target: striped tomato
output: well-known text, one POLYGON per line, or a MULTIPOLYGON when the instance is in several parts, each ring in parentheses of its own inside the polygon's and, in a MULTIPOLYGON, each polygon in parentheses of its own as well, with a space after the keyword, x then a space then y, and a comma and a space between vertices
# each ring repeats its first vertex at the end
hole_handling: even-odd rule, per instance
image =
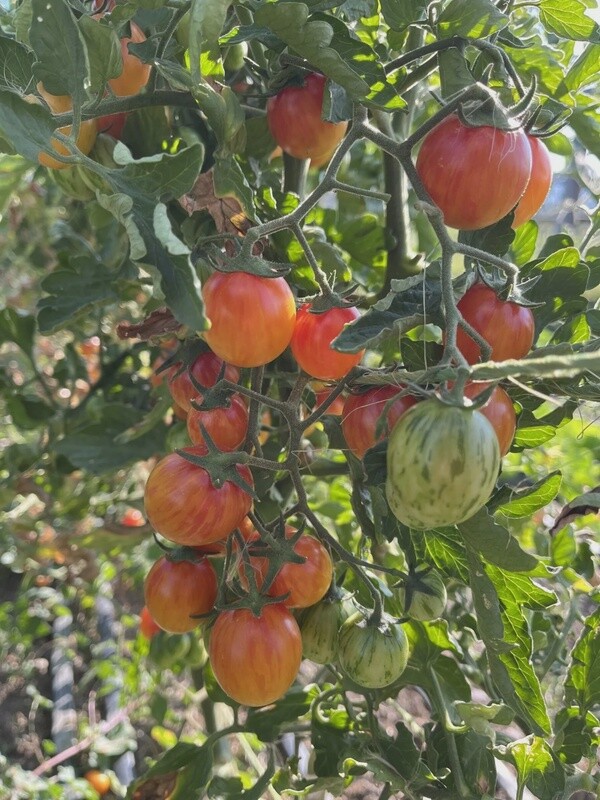
POLYGON ((395 682, 402 674, 407 664, 409 652, 408 641, 402 625, 384 619, 377 626, 364 617, 361 612, 357 612, 347 619, 340 631, 338 646, 338 657, 340 665, 351 680, 363 687, 371 689, 385 687, 395 682))

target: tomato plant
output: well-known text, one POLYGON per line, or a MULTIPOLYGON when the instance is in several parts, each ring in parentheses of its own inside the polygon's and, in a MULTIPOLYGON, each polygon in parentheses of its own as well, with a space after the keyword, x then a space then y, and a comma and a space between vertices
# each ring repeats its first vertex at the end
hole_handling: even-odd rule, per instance
POLYGON ((151 66, 143 62, 135 55, 129 51, 128 45, 141 43, 146 41, 146 36, 139 26, 135 22, 130 22, 130 36, 124 37, 120 39, 123 68, 118 77, 109 80, 108 84, 112 92, 119 97, 124 97, 138 94, 147 85, 150 75, 151 66))
POLYGON ((549 151, 541 138, 529 135, 527 137, 532 152, 532 165, 530 178, 524 193, 516 207, 512 227, 517 228, 532 218, 541 207, 549 192, 552 180, 552 166, 549 151))
MULTIPOLYGON (((512 401, 506 391, 501 386, 495 386, 490 397, 486 403, 478 409, 490 422, 494 428, 498 439, 501 457, 506 455, 510 449, 516 431, 516 412, 512 401)), ((487 388, 487 384, 470 384, 465 387, 465 396, 471 399, 475 398, 487 388)))
MULTIPOLYGON (((228 479, 220 486, 214 485, 207 471, 175 452, 166 456, 157 463, 146 482, 144 498, 146 515, 151 525, 164 537, 177 544, 199 546, 219 541, 231 533, 251 509, 252 502, 250 494, 228 479)), ((253 482, 250 471, 245 466, 238 466, 236 470, 240 478, 251 488, 253 482)), ((201 446, 185 448, 183 452, 193 455, 205 455, 206 449, 201 446)))
POLYGON ((374 446, 376 442, 386 438, 393 427, 402 414, 417 402, 417 398, 410 395, 398 396, 402 391, 402 387, 383 386, 369 388, 365 391, 350 394, 345 402, 341 420, 342 431, 349 448, 357 458, 362 458, 367 450, 374 446), (398 398, 391 402, 394 397, 398 398))
MULTIPOLYGON (((97 134, 96 124, 94 120, 81 121, 76 141, 77 148, 84 154, 89 154, 95 142, 97 134)), ((37 83, 37 90, 55 115, 72 110, 72 100, 70 96, 53 95, 46 91, 42 83, 37 83)), ((67 169, 70 165, 60 161, 45 152, 40 152, 38 160, 41 165, 51 169, 62 170, 67 169)), ((68 156, 72 155, 67 146, 54 137, 51 141, 53 151, 62 156, 68 156)), ((62 126, 57 129, 62 134, 69 136, 72 130, 72 126, 62 126)))
MULTIPOLYGON (((527 354, 533 345, 535 333, 535 321, 531 309, 512 302, 501 300, 492 289, 482 283, 476 283, 463 295, 457 306, 464 319, 487 341, 491 348, 491 359, 497 361, 513 358, 521 358, 527 354)), ((480 346, 463 330, 459 329, 457 336, 457 346, 470 364, 476 363, 480 357, 480 346)))
POLYGON ((349 603, 343 601, 336 597, 325 597, 320 602, 307 608, 302 612, 299 621, 302 638, 303 657, 320 664, 334 663, 337 659, 339 632, 343 624, 352 612, 349 603))
POLYGON ((206 614, 212 610, 217 594, 217 578, 215 570, 210 561, 204 557, 197 560, 173 560, 166 555, 155 562, 145 579, 144 588, 146 606, 155 622, 164 630, 173 633, 181 633, 192 630, 199 624, 200 620, 194 616, 206 614))
POLYGON ((207 316, 211 324, 210 330, 204 332, 204 338, 215 353, 226 361, 239 367, 251 367, 267 364, 281 354, 290 343, 296 318, 295 300, 289 286, 283 278, 264 278, 246 273, 224 273, 214 272, 203 285, 203 295, 207 316))
POLYGON ((434 398, 419 403, 402 416, 391 431, 387 451, 387 470, 386 493, 388 502, 393 513, 404 524, 412 528, 425 529, 456 524, 474 515, 489 498, 495 485, 500 463, 499 445, 495 431, 491 424, 480 412, 443 403, 434 398))
POLYGON ((202 428, 204 428, 215 445, 221 450, 230 451, 236 450, 243 442, 248 429, 248 409, 242 397, 234 394, 229 397, 229 405, 206 410, 191 408, 187 413, 187 428, 191 441, 197 445, 204 444, 205 440, 202 428))
POLYGON ((101 797, 107 794, 111 788, 111 781, 109 776, 98 770, 88 770, 84 776, 85 779, 97 793, 101 797))
POLYGON ((322 313, 312 312, 310 303, 305 303, 299 310, 291 342, 292 353, 301 368, 311 376, 323 380, 333 380, 341 378, 361 360, 364 351, 356 353, 343 353, 333 349, 332 343, 346 325, 357 319, 360 315, 355 307, 332 308, 322 313))
POLYGON ((417 171, 425 188, 441 211, 447 225, 465 230, 477 230, 491 225, 506 216, 516 205, 526 189, 532 169, 532 155, 527 137, 522 129, 505 131, 491 126, 468 127, 455 115, 450 115, 429 132, 422 142, 416 164, 417 171))
POLYGON ((407 615, 413 619, 420 621, 428 621, 441 617, 447 602, 447 594, 446 587, 439 572, 426 565, 418 565, 409 575, 407 579, 400 586, 398 592, 401 605, 407 615))
POLYGON ((139 629, 141 634, 147 639, 151 639, 161 630, 160 626, 156 623, 147 607, 143 606, 140 613, 140 622, 139 629))
POLYGON ((338 657, 340 665, 346 674, 358 685, 370 689, 383 688, 398 680, 406 668, 409 652, 408 640, 401 624, 385 620, 375 622, 367 618, 359 611, 349 617, 342 626, 339 633, 338 650, 338 657))
POLYGON ((299 669, 302 655, 302 641, 298 624, 288 609, 281 604, 265 605, 257 617, 248 609, 231 610, 220 613, 210 633, 209 656, 216 679, 225 693, 237 702, 250 706, 262 706, 273 702, 281 697, 293 682, 299 669))
POLYGON ((325 76, 317 73, 310 73, 303 80, 301 85, 289 85, 267 101, 267 120, 272 136, 283 151, 298 159, 311 159, 314 166, 319 166, 328 160, 346 132, 347 122, 332 123, 322 119, 323 98, 326 80, 325 76))
POLYGON ((222 371, 224 379, 236 384, 239 379, 239 370, 231 365, 225 363, 213 353, 209 351, 201 353, 187 369, 179 362, 172 366, 167 371, 168 387, 173 400, 182 408, 188 412, 191 408, 191 401, 197 399, 200 395, 199 390, 195 387, 193 380, 202 386, 209 388, 215 385, 222 371))

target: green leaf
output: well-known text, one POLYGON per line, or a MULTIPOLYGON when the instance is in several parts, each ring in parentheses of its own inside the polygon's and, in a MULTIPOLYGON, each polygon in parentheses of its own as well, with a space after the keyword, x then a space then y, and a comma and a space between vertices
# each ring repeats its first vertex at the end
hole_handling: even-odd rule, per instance
POLYGON ((388 332, 395 329, 400 332, 405 332, 418 325, 428 322, 435 322, 439 317, 441 298, 441 289, 438 281, 428 278, 425 272, 405 279, 392 281, 392 289, 387 296, 376 303, 361 317, 343 330, 333 343, 334 348, 342 352, 357 352, 366 347, 373 347, 388 332))
POLYGON ((123 69, 123 64, 120 41, 114 29, 110 26, 100 22, 87 15, 79 17, 78 23, 85 42, 90 66, 90 87, 93 92, 98 92, 102 91, 108 79, 119 76, 123 69))
POLYGON ((545 476, 521 492, 515 490, 513 499, 498 507, 498 511, 507 517, 512 518, 530 517, 534 512, 550 503, 558 493, 562 480, 562 475, 560 471, 555 471, 545 476))
POLYGON ((40 150, 55 154, 50 145, 50 141, 57 126, 52 116, 46 108, 36 104, 30 104, 18 95, 7 91, 0 91, 0 136, 9 142, 20 155, 32 162, 37 163, 40 150))
POLYGON ((0 311, 0 344, 7 342, 12 342, 18 345, 27 355, 31 356, 33 351, 36 324, 34 316, 23 313, 12 307, 6 307, 0 311))
POLYGON ((565 682, 565 697, 567 702, 577 702, 583 713, 600 705, 600 608, 598 608, 586 618, 583 630, 571 654, 571 661, 565 682))
POLYGON ((438 59, 440 76, 441 92, 443 98, 449 98, 475 82, 475 79, 469 67, 467 60, 461 51, 457 47, 452 47, 441 51, 438 55, 438 59))
POLYGON ((485 566, 476 553, 469 549, 468 554, 470 581, 478 624, 479 633, 486 647, 487 657, 492 678, 504 702, 528 722, 533 731, 541 735, 547 735, 550 731, 550 724, 539 682, 531 664, 532 644, 527 623, 523 615, 522 606, 527 603, 540 604, 540 588, 531 583, 531 579, 512 573, 507 575, 494 566, 485 566))
POLYGON ((30 169, 30 165, 19 156, 0 156, 0 214, 2 213, 13 194, 18 188, 25 173, 30 169))
POLYGON ((475 515, 458 526, 462 537, 470 548, 477 552, 488 562, 509 571, 518 572, 528 572, 536 568, 538 562, 536 557, 523 550, 517 540, 510 534, 508 530, 494 520, 490 515, 487 509, 483 508, 475 515))
POLYGON ((455 577, 463 583, 468 584, 469 578, 467 558, 465 544, 456 527, 450 527, 428 531, 423 531, 423 536, 426 556, 424 560, 431 561, 448 576, 455 577))
POLYGON ((513 764, 517 770, 518 783, 520 787, 526 785, 539 800, 552 800, 561 795, 565 787, 565 775, 564 768, 560 763, 550 747, 545 740, 537 736, 530 736, 525 739, 510 743, 505 747, 500 747, 495 750, 498 757, 513 764))
POLYGON ((84 86, 89 74, 89 64, 84 40, 72 11, 66 0, 32 0, 33 15, 30 33, 30 43, 38 59, 34 66, 36 79, 43 82, 45 90, 55 95, 70 95, 73 99, 73 105, 76 109, 81 106, 87 97, 84 86))
MULTIPOLYGON (((589 84, 595 84, 597 80, 598 70, 598 63, 600 63, 600 45, 589 43, 575 61, 569 68, 564 80, 564 85, 566 90, 576 92, 581 90, 589 84)), ((562 96, 561 92, 558 97, 562 96)))
POLYGON ((372 48, 351 36, 346 24, 332 16, 314 15, 309 21, 309 7, 301 2, 279 2, 262 5, 255 12, 255 23, 271 30, 290 47, 330 78, 345 88, 351 97, 370 106, 387 110, 398 110, 405 107, 405 102, 397 93, 393 85, 386 77, 378 56, 372 48))
POLYGON ((189 47, 191 74, 195 83, 199 83, 201 78, 200 70, 201 70, 202 55, 206 54, 212 62, 219 65, 221 75, 224 73, 219 45, 219 37, 224 26, 228 9, 230 5, 230 0, 192 0, 189 13, 189 47))
POLYGON ((596 43, 600 42, 600 34, 598 24, 586 15, 586 4, 580 0, 540 0, 539 6, 541 22, 549 32, 554 33, 563 38, 579 41, 588 41, 596 43))
POLYGON ((440 38, 448 38, 454 36, 459 36, 467 38, 486 38, 501 30, 507 25, 509 20, 507 16, 501 12, 491 0, 452 0, 442 11, 439 18, 437 27, 440 38))
POLYGON ((516 229, 516 234, 511 246, 514 262, 519 266, 521 266, 529 261, 532 257, 535 251, 538 235, 538 228, 537 223, 530 221, 516 229))
POLYGON ((381 10, 386 23, 394 30, 401 31, 413 23, 423 21, 428 4, 428 0, 381 0, 381 10))
POLYGON ((285 696, 272 705, 266 708, 250 709, 245 724, 245 730, 250 733, 254 733, 264 742, 275 741, 281 734, 283 727, 308 713, 314 698, 314 692, 293 688, 287 692, 285 696))
POLYGON ((215 196, 220 198, 233 197, 238 201, 248 219, 255 220, 253 196, 252 190, 237 161, 231 158, 217 158, 214 165, 213 176, 215 196))
POLYGON ((490 725, 492 722, 496 724, 505 726, 510 724, 514 717, 513 711, 503 704, 493 703, 486 705, 474 702, 468 702, 456 701, 455 707, 462 720, 471 728, 481 735, 485 735, 493 738, 493 730, 490 725))
POLYGON ((15 40, 4 36, 0 36, 0 62, 3 66, 0 75, 0 88, 13 90, 18 89, 20 93, 25 94, 32 92, 34 85, 33 70, 34 56, 32 52, 15 40))
POLYGON ((14 424, 19 428, 26 430, 32 430, 46 424, 49 419, 53 416, 54 410, 49 406, 38 398, 33 396, 15 395, 6 399, 6 408, 11 417, 14 424))

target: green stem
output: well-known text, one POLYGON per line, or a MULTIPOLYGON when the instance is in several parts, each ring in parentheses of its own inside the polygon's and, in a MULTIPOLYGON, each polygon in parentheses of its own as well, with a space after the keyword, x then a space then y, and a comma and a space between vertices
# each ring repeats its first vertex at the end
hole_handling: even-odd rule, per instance
MULTIPOLYGON (((137 109, 155 106, 173 106, 197 109, 198 105, 191 93, 179 91, 162 90, 149 94, 140 94, 128 97, 118 98, 106 98, 100 103, 93 106, 83 106, 81 110, 81 120, 87 120, 106 115, 132 111, 137 109)), ((72 111, 61 114, 53 115, 58 126, 62 127, 73 123, 74 115, 72 111)))
POLYGON ((455 36, 450 38, 434 42, 430 44, 411 50, 388 63, 384 68, 386 75, 388 75, 400 68, 407 65, 424 56, 454 47, 459 47, 465 44, 465 39, 459 36, 455 36))
POLYGON ((284 170, 283 177, 283 191, 297 194, 302 200, 306 191, 306 183, 310 161, 309 159, 297 159, 284 152, 283 157, 284 170))
POLYGON ((453 725, 449 719, 443 694, 440 684, 434 669, 430 666, 428 670, 433 686, 433 699, 436 710, 441 719, 443 727, 447 745, 451 768, 458 796, 462 798, 469 798, 471 793, 465 779, 455 740, 454 731, 461 732, 467 731, 466 727, 461 729, 453 725))
POLYGON ((579 609, 576 595, 570 601, 568 614, 564 620, 560 635, 556 637, 540 666, 538 672, 538 676, 540 680, 544 677, 563 649, 570 632, 573 624, 578 619, 579 609))

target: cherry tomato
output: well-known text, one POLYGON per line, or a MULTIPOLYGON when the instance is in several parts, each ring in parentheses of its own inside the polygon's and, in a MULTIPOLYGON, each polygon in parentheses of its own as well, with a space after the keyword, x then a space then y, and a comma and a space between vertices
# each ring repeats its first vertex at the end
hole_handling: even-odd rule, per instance
MULTIPOLYGON (((512 302, 507 302, 498 298, 494 291, 482 283, 477 283, 467 290, 457 305, 464 319, 488 342, 492 349, 491 360, 496 361, 521 358, 529 352, 533 344, 535 331, 535 320, 530 309, 512 302)), ((480 357, 480 348, 460 326, 457 335, 457 346, 470 365, 476 363, 480 357)))
POLYGON ((267 122, 272 135, 277 143, 285 152, 298 159, 311 159, 315 167, 328 160, 346 132, 348 122, 331 123, 322 119, 323 96, 326 79, 322 74, 310 73, 301 86, 289 85, 267 101, 267 122))
POLYGON ((142 513, 138 509, 128 508, 124 513, 120 521, 120 524, 127 527, 139 527, 144 525, 145 521, 142 513))
POLYGON ((96 125, 99 133, 104 133, 110 135, 115 139, 120 140, 127 120, 127 114, 124 112, 120 112, 115 114, 107 115, 97 118, 96 125))
MULTIPOLYGON (((93 119, 81 122, 76 142, 77 147, 85 156, 90 152, 95 142, 97 134, 96 124, 93 119)), ((72 109, 72 101, 70 96, 63 96, 53 95, 45 90, 42 83, 38 83, 36 88, 54 114, 64 113, 72 109)), ((71 164, 63 163, 44 152, 40 152, 38 160, 41 165, 53 169, 61 170, 68 168, 71 164)), ((58 154, 64 156, 72 155, 68 148, 56 139, 52 137, 51 142, 52 149, 58 154)), ((57 129, 61 133, 69 137, 73 126, 64 126, 57 129)))
POLYGON ((512 227, 515 229, 531 219, 541 207, 549 191, 552 180, 552 168, 549 151, 543 142, 539 137, 527 135, 532 155, 532 166, 530 179, 524 192, 516 208, 512 227))
POLYGON ((208 559, 202 558, 198 561, 173 561, 164 555, 155 562, 145 579, 144 592, 146 605, 155 622, 164 630, 173 633, 183 633, 196 628, 200 621, 191 616, 210 612, 214 605, 217 593, 217 576, 214 568, 208 559))
POLYGON ((206 314, 211 323, 211 328, 202 335, 214 352, 226 361, 240 367, 251 367, 265 365, 281 354, 289 344, 294 328, 296 313, 294 297, 289 286, 283 278, 266 278, 241 272, 225 273, 214 272, 203 285, 203 292, 206 314))
MULTIPOLYGON (((498 439, 501 457, 507 454, 510 449, 516 430, 516 413, 511 399, 502 387, 496 386, 486 404, 478 410, 492 423, 498 439)), ((474 399, 490 385, 483 383, 473 383, 467 385, 464 392, 465 396, 474 399)))
POLYGON ((84 778, 101 797, 107 794, 111 788, 111 781, 109 776, 97 770, 93 769, 85 773, 84 778))
MULTIPOLYGON (((169 390, 174 401, 181 407, 187 411, 191 409, 191 400, 198 398, 200 393, 195 387, 191 380, 190 373, 199 384, 207 388, 214 386, 219 378, 224 361, 211 352, 200 353, 190 368, 181 370, 181 363, 176 364, 167 370, 169 390)), ((237 383, 239 379, 239 369, 227 364, 224 371, 224 378, 230 382, 237 383)))
POLYGON ((435 204, 441 209, 446 226, 467 230, 477 230, 491 225, 504 217, 517 203, 525 191, 531 173, 532 163, 531 147, 523 130, 504 131, 491 126, 471 127, 464 125, 456 115, 450 115, 429 132, 423 140, 416 163, 416 168, 420 178, 435 204))
MULTIPOLYGON (((341 416, 343 413, 345 399, 343 394, 339 394, 328 407, 325 413, 334 416, 341 416)), ((329 388, 324 388, 318 389, 314 386, 315 394, 315 410, 327 400, 333 390, 329 388)))
POLYGON ((128 43, 141 43, 146 41, 146 36, 136 23, 130 22, 131 33, 130 37, 121 38, 121 52, 123 63, 123 68, 121 74, 115 78, 109 80, 108 83, 113 93, 118 97, 137 95, 149 80, 151 68, 149 64, 145 64, 136 56, 129 52, 128 43))
POLYGON ((321 380, 333 380, 341 378, 361 360, 364 350, 357 353, 341 353, 331 348, 331 343, 341 332, 345 325, 357 319, 361 315, 355 307, 334 307, 322 313, 311 313, 311 303, 306 303, 299 310, 291 342, 292 353, 301 368, 310 375, 321 380))
POLYGON ((210 633, 209 656, 214 674, 223 691, 234 700, 244 705, 256 707, 269 704, 280 698, 292 684, 300 666, 302 655, 302 641, 299 627, 291 612, 283 604, 265 605, 257 618, 249 609, 228 610, 220 613, 210 633))
POLYGON ((417 398, 409 395, 399 397, 387 407, 385 422, 378 434, 377 432, 381 417, 385 410, 387 403, 401 392, 403 387, 390 386, 375 386, 364 392, 349 395, 344 404, 341 426, 347 445, 356 457, 362 459, 366 451, 388 436, 395 423, 406 410, 418 402, 417 398))
POLYGON ((161 629, 159 625, 155 622, 146 606, 144 606, 140 613, 140 622, 139 629, 141 634, 148 639, 152 639, 161 629))
POLYGON ((248 428, 249 415, 247 407, 242 397, 238 393, 229 397, 230 405, 207 410, 198 410, 192 407, 187 414, 187 429, 191 440, 195 445, 206 444, 201 427, 202 425, 207 431, 209 436, 217 447, 224 451, 232 451, 237 449, 244 441, 248 428))
MULTIPOLYGON (((252 499, 248 493, 231 481, 226 481, 219 487, 214 486, 207 471, 174 452, 161 459, 152 470, 145 487, 145 503, 146 515, 151 525, 166 538, 179 544, 200 546, 223 539, 235 529, 251 509, 252 499)), ((237 466, 237 472, 247 484, 253 485, 252 475, 246 466, 237 466)), ((186 452, 198 455, 206 455, 206 447, 198 446, 185 448, 186 452)))

